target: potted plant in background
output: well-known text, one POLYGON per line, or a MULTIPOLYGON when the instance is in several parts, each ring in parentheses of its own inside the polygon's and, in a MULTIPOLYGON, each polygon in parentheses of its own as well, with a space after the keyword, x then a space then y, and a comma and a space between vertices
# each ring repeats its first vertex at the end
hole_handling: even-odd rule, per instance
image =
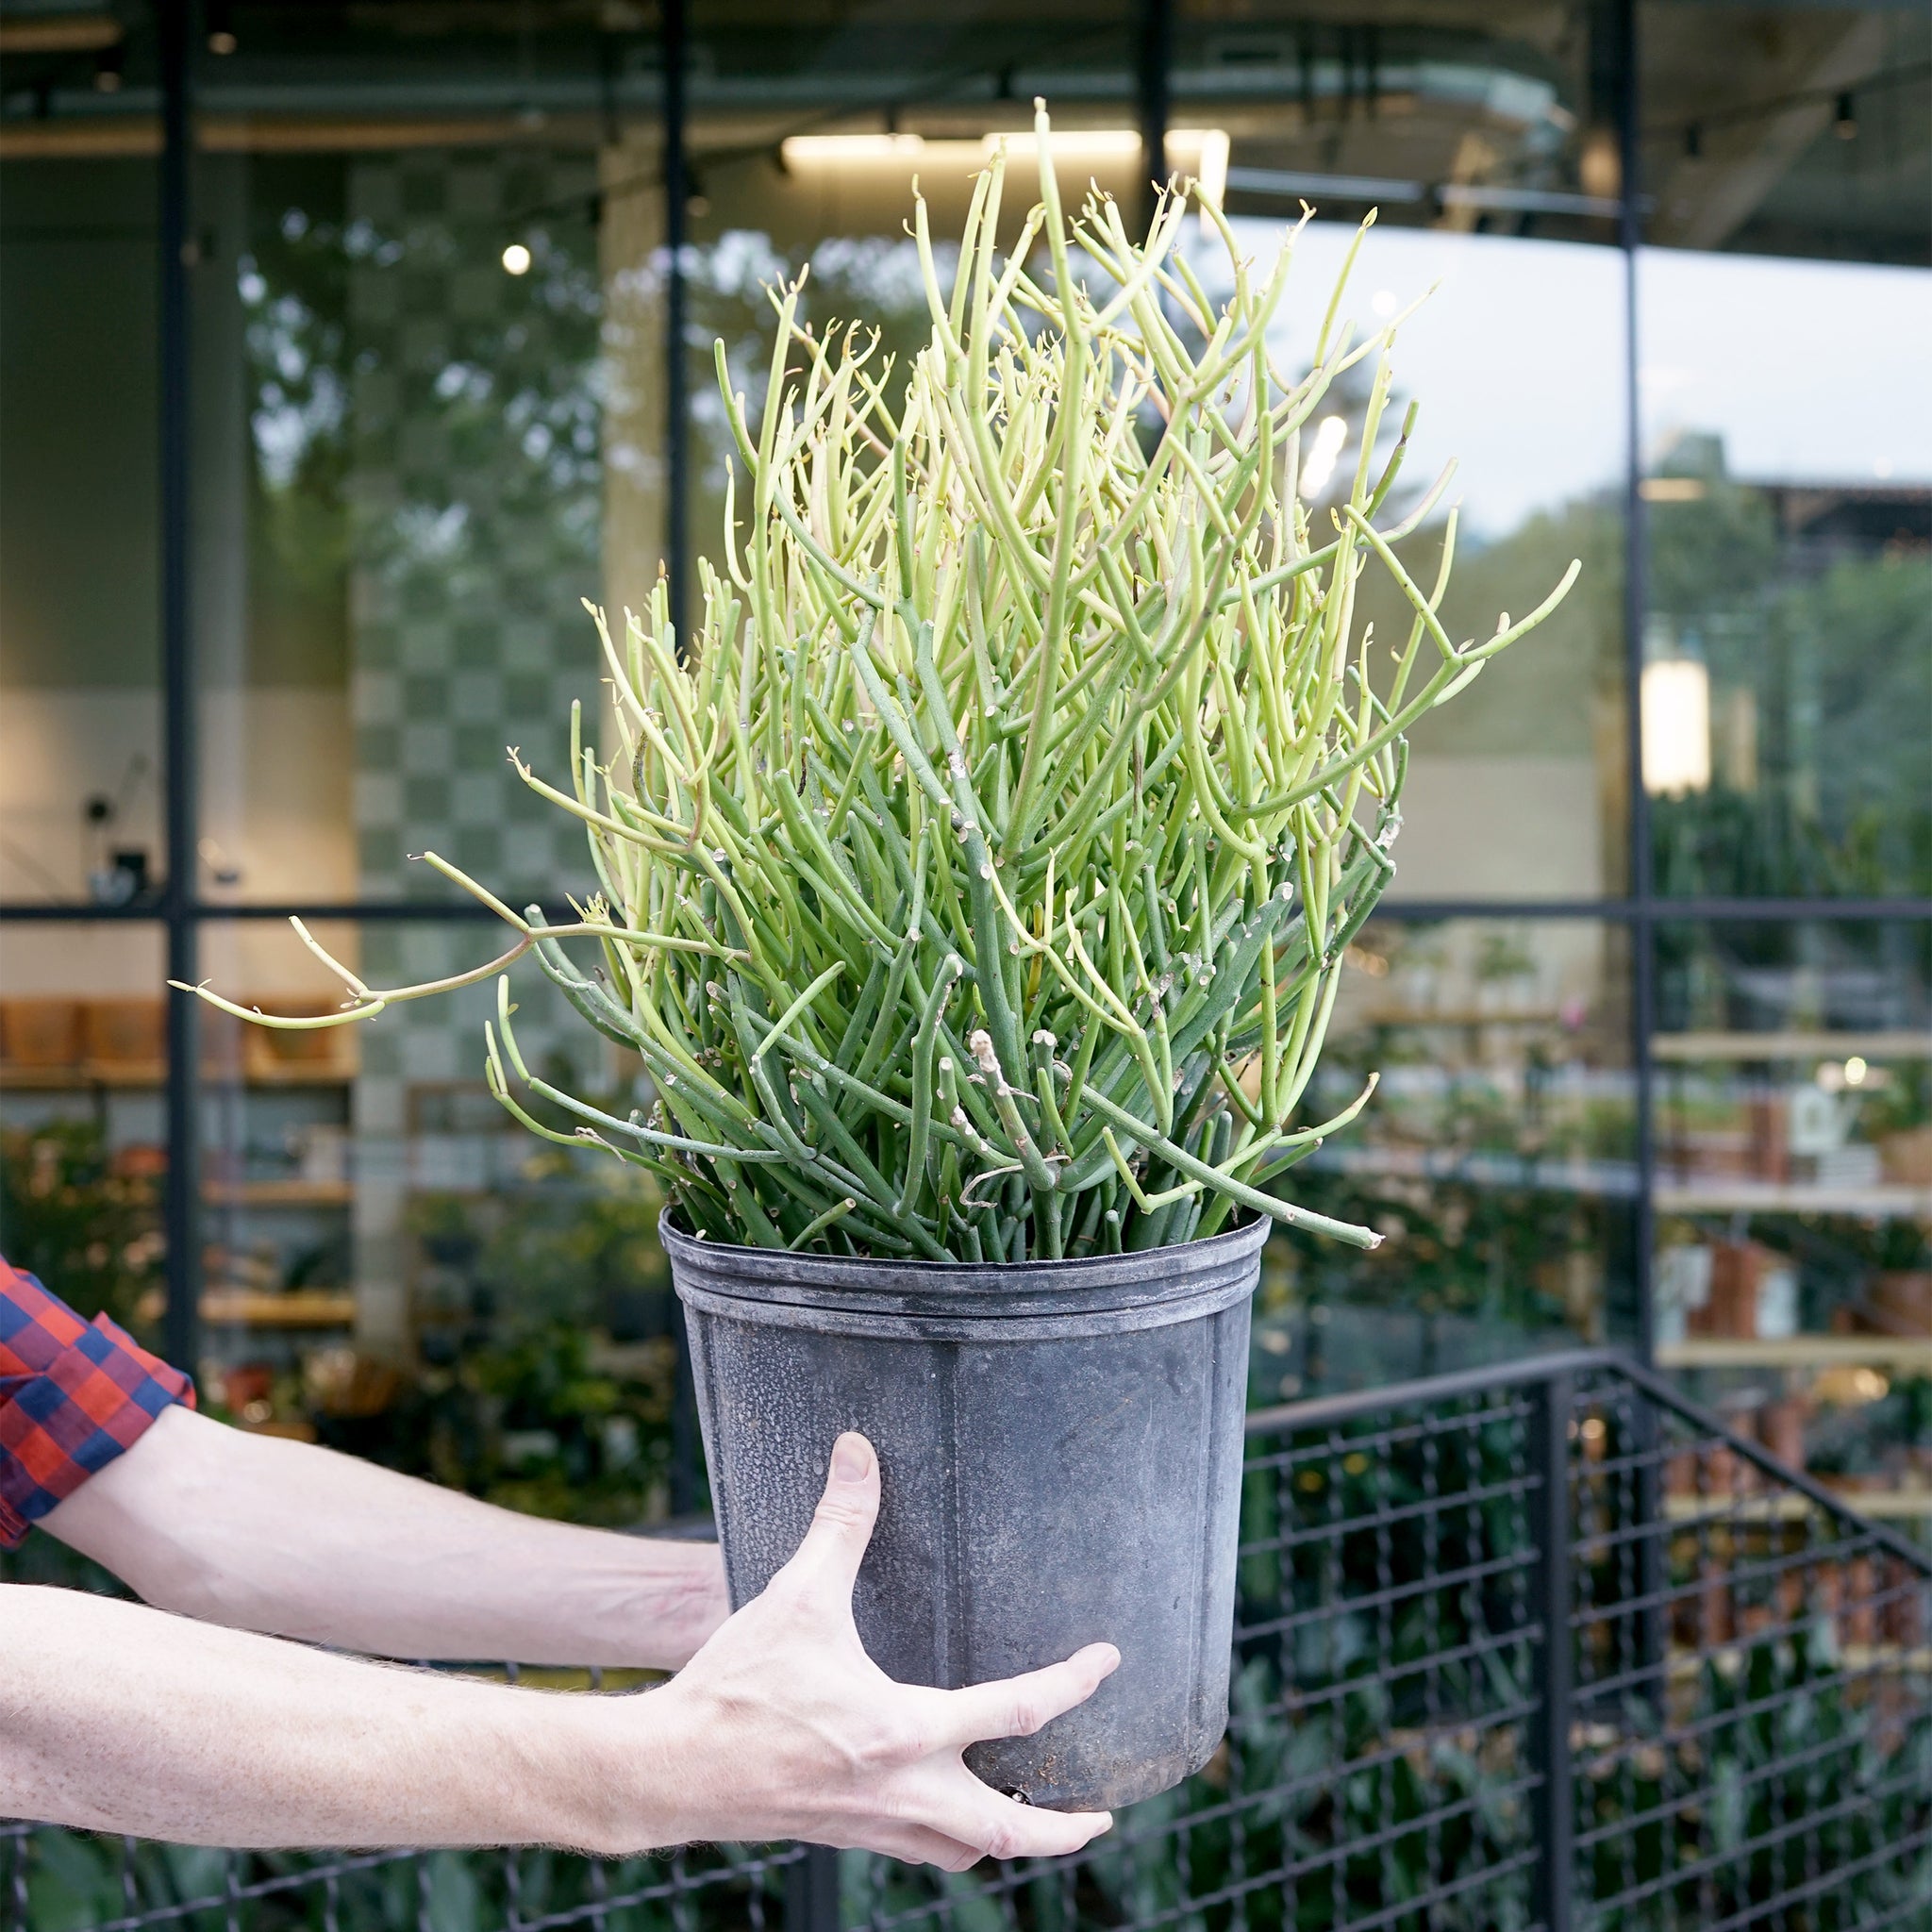
POLYGON ((503 979, 486 1049, 492 1091, 538 1134, 602 1146, 659 1176, 670 1194, 663 1233, 687 1311, 711 1481, 735 1599, 757 1593, 803 1535, 837 1431, 862 1428, 881 1453, 884 1507, 855 1604, 861 1637, 890 1674, 942 1686, 1002 1675, 1110 1638, 1124 1661, 1094 1698, 1033 1738, 976 1746, 968 1760, 990 1781, 1046 1805, 1115 1806, 1172 1785, 1208 1757, 1224 1725, 1249 1306, 1264 1234, 1279 1220, 1368 1248, 1378 1237, 1284 1201, 1267 1185, 1356 1117, 1374 1083, 1332 1121, 1300 1119, 1351 940, 1391 877, 1409 726, 1548 614, 1577 568, 1530 615, 1458 644, 1437 619, 1455 547, 1452 510, 1433 587, 1413 582, 1393 547, 1433 511, 1449 476, 1383 527, 1415 410, 1377 468, 1396 320, 1357 344, 1332 297, 1295 381, 1276 371, 1268 340, 1293 251, 1253 266, 1215 209, 1233 291, 1216 307, 1178 249, 1189 198, 1164 197, 1144 242, 1098 196, 1067 219, 1039 112, 1040 199, 1002 251, 1003 160, 978 180, 950 288, 915 208, 932 335, 908 373, 883 366, 856 326, 821 340, 797 324, 798 289, 780 290, 769 387, 756 422, 719 368, 748 490, 732 495, 694 636, 673 635, 664 593, 603 639, 620 749, 605 762, 575 719, 570 783, 523 775, 587 827, 601 890, 564 925, 519 914, 433 854, 427 858, 518 930, 503 958, 439 986, 376 991, 349 972, 341 1013, 269 1024, 325 1026, 498 973, 527 953, 597 1030, 639 1057, 656 1102, 625 1119, 563 1092, 524 1063, 503 979), (1297 492, 1302 426, 1343 372, 1374 358, 1358 460, 1344 499, 1318 520, 1297 492), (1413 611, 1407 638, 1374 640, 1352 620, 1357 574, 1389 571, 1413 611), (537 1120, 523 1093, 575 1118, 573 1133, 537 1120))

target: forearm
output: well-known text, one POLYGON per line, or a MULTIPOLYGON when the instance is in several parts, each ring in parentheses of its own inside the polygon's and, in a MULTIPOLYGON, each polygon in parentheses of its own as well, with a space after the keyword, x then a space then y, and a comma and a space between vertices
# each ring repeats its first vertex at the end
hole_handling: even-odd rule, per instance
POLYGON ((642 1701, 550 1694, 364 1663, 74 1591, 0 1587, 0 1814, 192 1844, 359 1846, 549 1843, 616 1853, 671 1841, 672 1817, 659 1797, 674 1787, 642 1701))
POLYGON ((213 1622, 401 1658, 508 1658, 523 1662, 675 1668, 684 1662, 724 1614, 722 1585, 715 1548, 610 1534, 517 1515, 326 1450, 243 1433, 178 1409, 164 1414, 139 1443, 51 1512, 42 1526, 122 1577, 150 1604, 213 1622))
POLYGON ((985 1855, 1010 1860, 1072 1853, 1109 1824, 1107 1815, 1037 1810, 990 1790, 966 1769, 961 1751, 979 1739, 1033 1732, 1090 1694, 1119 1656, 1101 1643, 1019 1678, 951 1691, 891 1683, 859 1645, 850 1600, 880 1502, 877 1458, 863 1438, 848 1434, 837 1442, 825 1491, 802 1546, 758 1598, 721 1627, 672 1684, 641 1696, 571 1697, 354 1661, 69 1591, 0 1587, 0 1813, 110 1832, 218 1845, 407 1846, 551 1843, 618 1857, 694 1840, 756 1842, 794 1837, 965 1869, 985 1855))

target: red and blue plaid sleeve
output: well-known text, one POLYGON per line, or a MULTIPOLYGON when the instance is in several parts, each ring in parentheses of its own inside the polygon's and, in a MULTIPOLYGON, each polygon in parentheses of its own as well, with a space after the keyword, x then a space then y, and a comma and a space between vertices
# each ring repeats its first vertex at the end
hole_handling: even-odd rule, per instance
POLYGON ((104 1314, 89 1324, 33 1277, 0 1261, 0 1546, 12 1547, 24 1539, 30 1525, 139 1440, 158 1415, 174 1403, 194 1406, 190 1378, 147 1353, 104 1314))

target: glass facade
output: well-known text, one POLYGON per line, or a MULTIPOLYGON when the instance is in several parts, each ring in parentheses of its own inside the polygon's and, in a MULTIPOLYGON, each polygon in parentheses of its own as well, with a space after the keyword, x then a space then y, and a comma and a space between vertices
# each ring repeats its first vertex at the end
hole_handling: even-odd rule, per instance
MULTIPOLYGON (((593 884, 581 842, 523 780, 568 767, 571 704, 603 699, 585 599, 638 608, 664 579, 676 609, 720 545, 729 453, 711 346, 748 390, 769 356, 770 289, 810 265, 801 315, 814 328, 863 322, 902 354, 924 329, 906 218, 915 175, 943 235, 994 139, 1010 135, 1024 207, 1032 99, 1046 96, 1070 166, 1140 214, 1160 166, 1212 181, 1238 236, 1259 256, 1311 207, 1272 352, 1295 367, 1362 216, 1376 211, 1347 300, 1364 325, 1426 298, 1398 342, 1396 388, 1423 404, 1404 476, 1415 498, 1453 456, 1460 558, 1445 618, 1457 635, 1535 603, 1574 555, 1586 577, 1552 623, 1416 734, 1396 882, 1355 948, 1320 1098, 1383 1077, 1357 1129, 1296 1172, 1299 1191, 1396 1235, 1371 1258, 1288 1240, 1271 1248, 1255 1357, 1255 1398, 1394 1377, 1578 1335, 1647 1349, 1834 1477, 1903 1494, 1931 1410, 1932 1050, 1932 12, 1924 6, 1757 7, 1628 0, 1491 8, 1423 0, 1337 21, 1256 0, 778 6, 296 8, 242 3, 194 17, 167 4, 0 20, 0 1245, 183 1352, 221 1410, 546 1508, 637 1521, 691 1501, 652 1198, 514 1127, 482 1082, 480 990, 347 1031, 270 1037, 165 1002, 169 970, 267 1006, 329 1008, 341 985, 270 916, 300 911, 325 948, 374 984, 458 971, 491 956, 495 929, 421 854, 557 908, 593 884)), ((538 980, 519 1029, 586 1088, 629 1101, 633 1074, 550 1010, 538 980)), ((1355 465, 1366 395, 1342 388, 1318 429, 1337 490, 1355 465)), ((1445 534, 1438 512, 1407 543, 1411 572, 1431 575, 1445 534)), ((1366 578, 1378 633, 1405 618, 1366 578)))

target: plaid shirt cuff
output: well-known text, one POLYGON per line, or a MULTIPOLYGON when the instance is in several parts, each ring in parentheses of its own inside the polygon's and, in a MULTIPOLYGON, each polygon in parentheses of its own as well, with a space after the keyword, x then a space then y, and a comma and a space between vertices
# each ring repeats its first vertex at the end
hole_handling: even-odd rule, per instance
POLYGON ((32 1277, 0 1262, 0 1546, 16 1547, 31 1525, 141 1438, 163 1410, 176 1403, 194 1407, 190 1377, 151 1356, 104 1314, 88 1324, 32 1277))

